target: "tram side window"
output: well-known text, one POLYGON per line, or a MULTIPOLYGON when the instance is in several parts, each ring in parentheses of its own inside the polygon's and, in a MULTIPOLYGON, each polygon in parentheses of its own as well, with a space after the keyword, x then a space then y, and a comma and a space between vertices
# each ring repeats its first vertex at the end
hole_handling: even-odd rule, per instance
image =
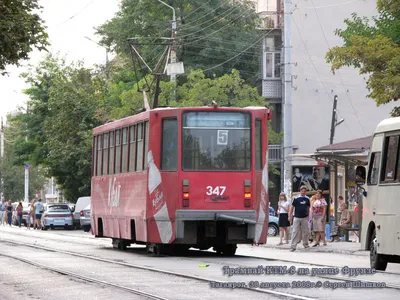
POLYGON ((396 174, 395 175, 396 170, 397 156, 398 152, 399 140, 399 136, 390 136, 385 138, 385 150, 383 154, 383 158, 381 180, 383 182, 391 182, 395 180, 396 174))
POLYGON ((107 175, 108 157, 108 133, 104 133, 103 136, 103 154, 102 171, 102 175, 107 175))
POLYGON ((137 134, 137 146, 136 165, 136 171, 140 171, 139 172, 143 170, 143 123, 140 123, 136 126, 138 127, 137 134))
POLYGON ((261 171, 262 169, 262 121, 258 119, 255 122, 255 150, 256 152, 255 157, 256 169, 257 171, 261 171))
POLYGON ((115 144, 114 137, 114 131, 111 131, 109 134, 109 146, 110 144, 109 151, 109 165, 108 174, 114 174, 114 154, 115 150, 114 148, 115 144))
POLYGON ((149 123, 147 120, 144 124, 144 133, 145 131, 144 137, 145 141, 144 142, 144 168, 146 171, 148 162, 147 160, 147 156, 149 140, 149 123))
POLYGON ((135 158, 136 152, 136 125, 131 125, 133 126, 130 126, 130 149, 129 154, 130 158, 129 159, 129 172, 134 172, 135 170, 136 156, 135 158))
POLYGON ((92 176, 96 176, 96 170, 97 154, 97 136, 94 136, 93 139, 93 148, 92 146, 93 151, 92 156, 93 154, 92 161, 92 176))
POLYGON ((128 140, 128 127, 124 127, 122 131, 122 173, 126 173, 128 169, 128 145, 129 147, 128 140))
POLYGON ((161 170, 170 171, 177 171, 178 153, 178 130, 177 119, 164 119, 162 122, 162 140, 161 163, 161 170))
POLYGON ((97 168, 96 175, 99 176, 102 174, 102 135, 99 135, 97 138, 98 142, 97 143, 97 168))
POLYGON ((368 185, 375 185, 378 183, 379 175, 380 154, 380 153, 381 152, 375 152, 371 154, 371 159, 369 164, 368 181, 368 185))
POLYGON ((120 173, 121 165, 121 130, 119 129, 115 131, 115 174, 119 174, 120 173))

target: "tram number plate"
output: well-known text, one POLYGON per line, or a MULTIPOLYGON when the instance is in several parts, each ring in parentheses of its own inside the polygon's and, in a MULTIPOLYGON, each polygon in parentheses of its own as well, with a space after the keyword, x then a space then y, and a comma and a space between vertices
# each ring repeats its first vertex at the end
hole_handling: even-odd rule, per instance
POLYGON ((218 130, 217 133, 217 144, 220 145, 227 145, 228 143, 228 130, 218 130))
POLYGON ((215 195, 222 196, 224 193, 226 189, 226 186, 216 186, 215 188, 212 186, 207 186, 206 188, 207 190, 206 195, 211 196, 211 195, 215 195))

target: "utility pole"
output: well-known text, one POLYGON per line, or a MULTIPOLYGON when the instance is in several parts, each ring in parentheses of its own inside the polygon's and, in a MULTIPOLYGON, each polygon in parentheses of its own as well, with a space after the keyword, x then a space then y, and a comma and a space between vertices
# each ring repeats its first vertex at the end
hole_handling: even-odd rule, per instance
POLYGON ((330 138, 330 145, 334 144, 333 143, 335 132, 335 128, 343 122, 344 122, 344 119, 342 119, 338 121, 337 118, 337 102, 338 96, 336 95, 335 94, 334 99, 333 106, 331 123, 330 138))
POLYGON ((292 16, 291 9, 291 0, 285 0, 284 5, 284 106, 283 110, 284 126, 283 130, 284 134, 283 150, 284 168, 284 173, 280 175, 284 177, 284 192, 290 197, 291 187, 290 189, 291 169, 292 166, 291 161, 290 154, 292 154, 292 109, 291 90, 292 86, 291 65, 291 20, 292 16))
POLYGON ((29 164, 24 164, 25 172, 25 187, 24 196, 24 200, 27 204, 29 201, 29 170, 31 167, 31 165, 29 164))

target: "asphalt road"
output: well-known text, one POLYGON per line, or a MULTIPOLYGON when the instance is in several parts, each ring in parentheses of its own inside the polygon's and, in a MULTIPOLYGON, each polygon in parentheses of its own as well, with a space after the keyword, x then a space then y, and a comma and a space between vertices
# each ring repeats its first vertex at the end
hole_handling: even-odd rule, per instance
MULTIPOLYGON (((371 288, 367 289, 349 288, 306 288, 307 284, 328 281, 333 284, 343 284, 347 279, 380 282, 393 286, 400 285, 400 274, 395 267, 391 272, 351 277, 340 274, 332 277, 301 275, 280 275, 276 274, 262 275, 238 275, 228 276, 223 274, 223 267, 237 268, 239 267, 280 266, 310 269, 318 267, 312 264, 336 266, 340 269, 345 266, 361 268, 368 265, 368 257, 364 255, 347 255, 332 253, 314 253, 303 250, 293 253, 286 251, 258 247, 242 246, 238 249, 238 256, 228 258, 218 256, 212 252, 192 251, 186 257, 155 257, 145 252, 143 247, 132 247, 124 251, 112 249, 111 239, 95 239, 90 234, 78 230, 74 231, 54 230, 45 232, 0 226, 0 253, 28 260, 42 265, 55 267, 64 270, 78 273, 84 276, 140 290, 170 299, 328 299, 358 299, 362 293, 362 299, 400 299, 400 289, 392 288, 371 288), (305 282, 304 288, 265 288, 268 294, 239 289, 221 288, 209 288, 211 280, 226 282, 281 283, 305 282), (32 248, 32 245, 46 246, 50 249, 68 251, 116 261, 199 277, 206 279, 202 281, 114 264, 92 260, 64 253, 32 248), (26 246, 16 245, 6 241, 24 242, 26 246)), ((60 274, 7 257, 0 255, 0 299, 146 299, 146 297, 134 295, 126 291, 95 283, 89 283, 83 280, 60 274)))

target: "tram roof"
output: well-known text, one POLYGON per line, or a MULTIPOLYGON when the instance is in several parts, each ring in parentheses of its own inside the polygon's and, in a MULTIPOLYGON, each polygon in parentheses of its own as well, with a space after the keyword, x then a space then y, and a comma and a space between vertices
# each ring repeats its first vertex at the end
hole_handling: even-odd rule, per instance
POLYGON ((147 119, 151 111, 155 111, 178 110, 184 110, 207 111, 211 111, 215 110, 224 111, 253 111, 257 110, 268 109, 267 107, 258 106, 238 107, 218 107, 220 106, 215 107, 211 105, 211 106, 184 107, 159 107, 146 111, 141 112, 124 118, 108 122, 108 123, 99 126, 93 129, 94 134, 113 129, 121 126, 125 126, 125 123, 129 123, 133 120, 138 121, 143 121, 147 119))

